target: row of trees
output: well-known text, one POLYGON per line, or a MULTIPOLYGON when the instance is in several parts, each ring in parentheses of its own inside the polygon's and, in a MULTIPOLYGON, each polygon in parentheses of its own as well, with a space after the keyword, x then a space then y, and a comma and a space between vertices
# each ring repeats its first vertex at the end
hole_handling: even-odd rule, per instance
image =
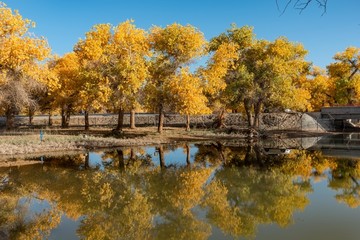
POLYGON ((20 112, 26 112, 32 117, 36 111, 48 112, 49 116, 59 111, 62 117, 62 127, 68 127, 71 113, 83 111, 85 118, 85 129, 89 129, 88 113, 103 111, 119 113, 117 130, 122 130, 124 111, 132 112, 131 126, 135 128, 134 113, 139 110, 159 113, 158 131, 162 132, 164 112, 176 112, 187 116, 187 130, 190 126, 189 115, 217 112, 220 116, 229 111, 240 111, 246 113, 249 126, 257 128, 259 121, 259 114, 263 111, 276 111, 288 108, 299 111, 319 110, 322 106, 336 104, 354 104, 359 101, 360 91, 359 63, 360 57, 360 48, 350 47, 334 56, 335 62, 328 65, 326 71, 315 67, 305 59, 307 52, 301 44, 291 42, 283 36, 273 41, 257 39, 252 28, 248 26, 240 27, 233 25, 225 32, 207 42, 202 33, 196 28, 190 25, 171 24, 165 27, 153 27, 148 31, 136 27, 133 21, 129 20, 114 26, 107 24, 94 25, 83 39, 76 44, 73 51, 61 57, 50 56, 51 49, 43 38, 38 38, 29 32, 34 23, 2 4, 0 4, 0 110, 7 118, 7 128, 14 128, 14 116, 20 112), (208 57, 207 64, 194 69, 194 62, 201 57, 208 57))

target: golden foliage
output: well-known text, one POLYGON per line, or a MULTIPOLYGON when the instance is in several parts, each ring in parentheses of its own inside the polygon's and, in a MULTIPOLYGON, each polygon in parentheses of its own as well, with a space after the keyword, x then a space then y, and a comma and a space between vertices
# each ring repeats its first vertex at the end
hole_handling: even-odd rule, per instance
POLYGON ((324 70, 320 69, 321 68, 314 67, 312 70, 311 75, 312 73, 312 78, 307 80, 307 81, 304 85, 305 88, 309 89, 312 97, 310 98, 311 109, 308 110, 319 111, 320 111, 321 108, 325 106, 331 106, 333 103, 335 89, 335 85, 334 84, 333 79, 329 78, 329 77, 324 70))
POLYGON ((46 41, 42 38, 36 38, 28 32, 30 28, 34 26, 34 23, 27 19, 23 19, 21 15, 16 11, 13 13, 6 5, 1 3, 0 6, 0 44, 1 48, 0 55, 0 71, 16 70, 14 69, 20 70, 30 76, 32 75, 32 67, 37 64, 37 62, 45 59, 49 55, 50 51, 46 41))
POLYGON ((359 102, 360 88, 359 86, 360 82, 360 76, 359 72, 360 64, 360 49, 355 47, 347 47, 344 52, 338 53, 334 56, 335 63, 332 63, 327 66, 328 72, 335 86, 335 91, 334 96, 336 103, 343 104, 354 104, 359 102))
POLYGON ((80 61, 106 61, 105 54, 104 54, 107 49, 111 36, 111 24, 99 24, 93 26, 90 31, 86 33, 86 37, 85 40, 81 40, 76 44, 74 48, 74 52, 79 56, 80 61))
POLYGON ((204 49, 206 41, 203 35, 199 30, 194 27, 190 25, 183 26, 179 24, 175 23, 162 28, 155 25, 150 31, 149 40, 151 45, 155 52, 162 55, 171 60, 172 64, 179 65, 186 63, 190 61, 194 58, 202 56, 205 53, 205 49, 204 49))
POLYGON ((54 98, 52 103, 56 106, 61 107, 65 104, 70 103, 74 103, 78 98, 78 93, 80 85, 79 78, 79 71, 80 67, 78 58, 75 53, 69 53, 60 58, 54 59, 49 65, 51 71, 54 75, 52 79, 50 79, 48 86, 54 85, 54 87, 49 88, 49 94, 54 98))
MULTIPOLYGON (((281 37, 272 42, 264 40, 256 40, 251 28, 247 27, 238 28, 233 25, 232 28, 212 39, 210 43, 210 50, 215 52, 208 64, 208 69, 202 70, 202 74, 209 84, 209 93, 216 93, 225 105, 233 109, 240 109, 239 105, 243 105, 248 116, 253 115, 258 116, 264 105, 276 108, 291 108, 295 110, 303 110, 310 109, 309 99, 311 98, 310 92, 304 87, 301 78, 305 77, 308 71, 309 63, 304 59, 307 52, 301 44, 290 42, 287 38, 281 37)), ((253 123, 251 117, 248 117, 249 125, 255 125, 259 122, 257 118, 253 123)))
MULTIPOLYGON (((284 108, 289 108, 295 110, 304 111, 311 108, 309 101, 311 97, 310 92, 304 86, 304 81, 302 81, 308 72, 309 63, 304 59, 307 52, 301 44, 291 42, 284 37, 280 37, 266 46, 266 58, 259 67, 260 73, 259 77, 265 77, 266 81, 265 86, 269 86, 269 90, 261 91, 262 96, 270 95, 269 99, 264 101, 269 101, 279 105, 284 108)), ((265 83, 260 80, 260 86, 265 83)))
POLYGON ((127 108, 134 108, 138 100, 137 95, 148 75, 148 70, 147 59, 150 55, 150 47, 146 31, 143 30, 136 27, 130 19, 116 26, 113 34, 111 44, 110 42, 108 55, 110 68, 108 69, 112 94, 113 95, 112 100, 118 107, 127 108))
MULTIPOLYGON (((202 33, 197 29, 190 25, 183 26, 175 23, 164 28, 155 26, 151 30, 149 36, 149 41, 154 53, 149 68, 150 76, 146 83, 144 90, 145 95, 144 100, 147 109, 163 113, 164 109, 171 110, 177 109, 179 111, 186 113, 205 111, 205 97, 202 96, 201 92, 194 89, 188 90, 197 95, 196 99, 201 106, 197 109, 188 99, 190 96, 178 100, 173 97, 170 91, 180 97, 185 97, 185 86, 178 86, 185 84, 189 87, 189 74, 184 75, 184 79, 179 79, 182 71, 180 68, 186 66, 193 60, 205 54, 205 47, 206 41, 202 33), (175 107, 174 104, 178 105, 175 107)), ((200 79, 194 78, 195 84, 202 84, 196 82, 200 79)), ((163 126, 158 126, 160 132, 163 126)))
POLYGON ((288 225, 292 222, 292 218, 294 211, 303 210, 309 202, 306 196, 306 192, 293 182, 293 177, 283 173, 275 169, 268 171, 258 171, 254 168, 246 168, 242 169, 232 168, 228 168, 219 171, 215 174, 215 178, 211 184, 207 185, 205 199, 202 206, 209 208, 207 218, 214 224, 219 227, 225 232, 235 237, 243 236, 250 237, 255 236, 255 232, 258 225, 270 223, 276 223, 283 227, 288 225))
POLYGON ((214 95, 218 93, 226 88, 226 84, 224 78, 228 70, 232 68, 234 64, 238 57, 237 52, 238 48, 237 44, 231 43, 222 43, 217 49, 207 64, 207 68, 201 71, 202 76, 206 79, 207 83, 205 87, 207 93, 214 95))
POLYGON ((172 102, 175 106, 175 111, 181 114, 185 115, 189 115, 204 114, 211 113, 211 111, 206 105, 208 101, 204 93, 203 85, 200 78, 190 73, 188 68, 184 68, 180 70, 180 73, 172 76, 165 86, 165 91, 167 91, 171 97, 172 102))
POLYGON ((186 171, 181 172, 177 177, 175 189, 173 189, 169 199, 171 203, 172 203, 174 207, 182 209, 184 212, 188 211, 199 203, 202 198, 204 194, 203 188, 202 188, 206 181, 209 177, 213 170, 210 168, 205 168, 207 169, 202 169, 186 171))
POLYGON ((13 11, 4 4, 0 2, 0 89, 1 93, 0 102, 1 110, 7 113, 7 127, 10 128, 14 127, 13 121, 14 115, 25 107, 35 106, 36 102, 33 96, 34 92, 40 92, 42 83, 47 83, 43 78, 47 78, 46 73, 41 66, 39 62, 44 60, 50 55, 50 49, 45 39, 37 37, 28 30, 36 25, 29 20, 23 18, 17 11, 13 11))
POLYGON ((232 207, 227 198, 228 192, 227 188, 219 181, 212 181, 206 188, 207 192, 207 196, 202 204, 205 206, 210 208, 211 210, 208 217, 214 221, 213 223, 225 232, 230 234, 234 236, 250 236, 254 234, 252 232, 248 232, 244 227, 244 223, 245 219, 242 219, 241 214, 241 210, 238 206, 232 207))
POLYGON ((107 58, 106 51, 109 45, 109 41, 111 40, 111 24, 100 24, 92 27, 92 28, 86 35, 85 40, 80 40, 74 48, 76 54, 79 62, 78 78, 79 102, 81 109, 88 111, 93 110, 99 110, 108 99, 111 92, 110 90, 108 78, 103 74, 103 65, 107 63, 107 58))

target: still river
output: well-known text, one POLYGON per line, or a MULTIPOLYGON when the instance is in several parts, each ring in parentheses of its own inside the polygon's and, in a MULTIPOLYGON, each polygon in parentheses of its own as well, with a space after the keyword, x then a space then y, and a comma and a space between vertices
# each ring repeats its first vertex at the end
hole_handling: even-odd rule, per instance
POLYGON ((38 164, 23 166, 0 168, 0 239, 293 239, 347 239, 360 239, 360 139, 357 133, 317 139, 310 146, 294 148, 276 148, 260 146, 254 143, 241 148, 234 143, 183 143, 176 145, 152 146, 88 152, 57 157, 41 157, 38 164))

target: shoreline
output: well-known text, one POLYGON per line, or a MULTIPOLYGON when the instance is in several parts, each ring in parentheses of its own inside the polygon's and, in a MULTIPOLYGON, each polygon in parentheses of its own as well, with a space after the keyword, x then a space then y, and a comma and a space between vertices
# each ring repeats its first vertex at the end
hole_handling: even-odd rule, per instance
MULTIPOLYGON (((235 141, 245 145, 250 142, 253 143, 259 141, 259 136, 251 138, 245 133, 246 129, 236 132, 228 133, 226 129, 222 130, 197 129, 187 132, 182 128, 165 128, 162 134, 157 133, 155 127, 149 127, 145 128, 126 129, 119 135, 111 135, 111 129, 107 128, 95 129, 86 132, 80 129, 56 130, 49 130, 56 134, 50 134, 45 131, 42 143, 39 135, 34 133, 29 133, 18 131, 16 135, 2 135, 0 141, 0 161, 22 158, 39 157, 45 155, 61 155, 62 153, 77 152, 81 152, 98 149, 105 149, 167 144, 173 144, 185 142, 228 141, 235 141)), ((320 137, 326 135, 330 135, 335 133, 295 131, 277 130, 279 131, 268 131, 264 132, 262 138, 270 139, 280 139, 310 137, 320 137)))

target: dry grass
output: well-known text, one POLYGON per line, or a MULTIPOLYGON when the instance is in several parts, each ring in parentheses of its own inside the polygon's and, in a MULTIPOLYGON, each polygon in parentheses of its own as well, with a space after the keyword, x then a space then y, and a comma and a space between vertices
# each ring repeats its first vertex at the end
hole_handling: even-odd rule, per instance
MULTIPOLYGON (((162 144, 166 143, 186 141, 221 140, 229 140, 233 139, 240 140, 245 139, 246 135, 240 131, 236 132, 226 133, 227 130, 198 129, 194 129, 188 132, 182 128, 166 127, 162 134, 157 133, 157 127, 143 127, 134 129, 126 129, 120 134, 111 135, 111 128, 94 128, 86 132, 80 128, 62 129, 48 129, 44 131, 43 141, 41 143, 39 132, 28 132, 22 135, 21 132, 17 132, 16 135, 0 135, 0 156, 7 156, 42 153, 47 152, 74 151, 82 151, 90 149, 103 148, 111 148, 127 146, 141 146, 162 144)), ((272 135, 289 137, 289 134, 279 133, 269 133, 268 137, 272 135)))
POLYGON ((45 131, 42 143, 39 134, 32 133, 24 135, 19 134, 15 135, 4 135, 0 137, 0 155, 6 155, 11 156, 15 155, 32 154, 47 152, 52 152, 78 150, 82 150, 100 148, 109 148, 127 146, 139 146, 169 143, 173 141, 190 140, 205 140, 210 137, 214 137, 214 134, 209 131, 203 130, 194 130, 187 133, 184 129, 176 128, 165 128, 163 134, 158 134, 155 127, 145 128, 127 129, 119 136, 107 136, 111 132, 110 129, 100 128, 85 132, 80 129, 61 130, 51 131, 45 131))

